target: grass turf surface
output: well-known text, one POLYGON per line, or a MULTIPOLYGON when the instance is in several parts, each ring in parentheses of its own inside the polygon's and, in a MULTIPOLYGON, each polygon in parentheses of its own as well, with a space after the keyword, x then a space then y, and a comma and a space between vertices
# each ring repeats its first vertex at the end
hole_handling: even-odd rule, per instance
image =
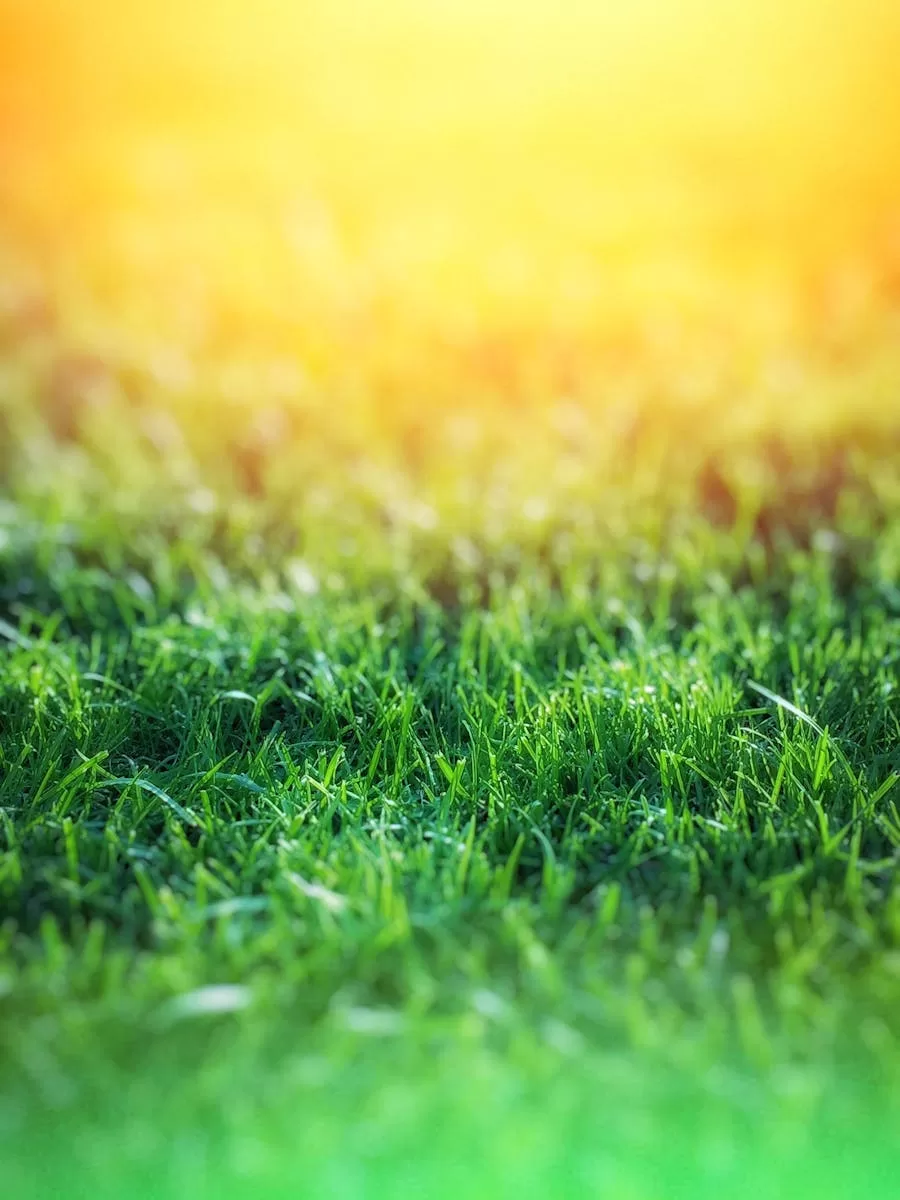
MULTIPOLYGON (((775 439, 771 414, 754 431, 719 408, 637 407, 623 428, 603 398, 555 407, 534 395, 520 426, 464 411, 477 445, 447 454, 461 409, 441 409, 423 426, 414 406, 378 412, 382 399, 302 406, 303 435, 290 431, 292 404, 250 410, 184 391, 122 355, 75 354, 65 320, 22 293, 7 315, 2 575, 0 866, 4 1164, 16 1194, 516 1194, 890 1194, 900 985, 897 774, 900 543, 891 408, 877 402, 894 370, 887 318, 858 339, 828 405, 816 405, 829 369, 811 357, 798 379, 802 400, 775 439)), ((460 378, 503 390, 485 366, 461 360, 460 378)))
MULTIPOLYGON (((865 1185, 886 1196, 900 985, 898 853, 897 542, 891 474, 870 457, 864 482, 848 480, 829 521, 784 507, 785 480, 753 499, 742 527, 718 528, 695 506, 628 538, 511 537, 519 567, 490 554, 446 565, 445 530, 426 528, 418 551, 380 520, 366 530, 373 565, 351 558, 349 580, 332 563, 216 559, 199 533, 172 544, 163 512, 88 508, 82 494, 104 469, 89 455, 68 487, 11 490, 6 525, 2 676, 3 1130, 19 1195, 62 1186, 191 1196, 252 1188, 343 1195, 424 1188, 432 1193, 674 1195, 806 1188, 823 1196, 865 1185), (759 514, 785 514, 766 544, 759 514)), ((253 499, 247 520, 265 521, 269 498, 253 499)), ((58 469, 79 450, 56 448, 58 469)))

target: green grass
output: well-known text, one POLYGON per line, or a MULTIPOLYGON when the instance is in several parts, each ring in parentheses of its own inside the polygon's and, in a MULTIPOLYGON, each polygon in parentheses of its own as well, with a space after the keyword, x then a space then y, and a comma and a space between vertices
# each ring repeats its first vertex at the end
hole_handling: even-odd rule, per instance
MULTIPOLYGON (((486 550, 476 569, 446 564, 446 530, 428 531, 415 554, 372 524, 368 552, 346 565, 245 561, 195 528, 173 538, 158 512, 80 500, 97 459, 68 492, 56 450, 57 487, 9 489, 3 571, 0 834, 2 1097, 0 1123, 17 1194, 414 1194, 733 1195, 889 1195, 887 1163, 900 1057, 900 826, 898 538, 888 490, 863 523, 850 488, 831 530, 764 548, 755 523, 718 530, 693 509, 635 540, 509 539, 519 564, 486 550)), ((266 498, 246 511, 262 521, 266 498)))
MULTIPOLYGON (((719 345, 726 375, 698 399, 689 364, 707 352, 686 338, 682 381, 665 346, 510 339, 435 350, 426 332, 383 347, 376 317, 359 349, 337 320, 322 333, 318 379, 287 381, 273 314, 240 316, 186 351, 183 373, 142 338, 144 283, 113 250, 91 293, 79 267, 56 300, 10 289, 0 316, 0 1145, 10 1195, 509 1195, 890 1197, 900 1071, 900 494, 895 473, 897 345, 886 295, 796 350, 789 400, 760 380, 771 345, 719 345), (221 343, 256 336, 237 364, 221 343), (562 366, 575 395, 556 403, 562 366)), ((320 336, 301 313, 281 337, 320 336)))

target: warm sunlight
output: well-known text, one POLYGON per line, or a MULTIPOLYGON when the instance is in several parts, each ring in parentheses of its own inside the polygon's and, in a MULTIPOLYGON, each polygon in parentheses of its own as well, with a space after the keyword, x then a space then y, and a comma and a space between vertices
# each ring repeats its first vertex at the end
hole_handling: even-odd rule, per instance
POLYGON ((878 0, 634 0, 629 3, 395 0, 161 3, 1 1, 9 34, 0 45, 0 144, 6 165, 0 191, 9 243, 21 227, 44 245, 44 263, 67 268, 95 298, 77 306, 81 335, 89 343, 137 330, 191 351, 227 313, 241 345, 273 344, 321 379, 347 358, 377 350, 360 377, 390 379, 387 392, 423 396, 422 371, 435 352, 451 360, 426 399, 438 406, 476 370, 459 349, 499 338, 506 382, 552 340, 566 344, 568 389, 584 390, 604 344, 634 356, 675 336, 684 362, 696 354, 713 371, 724 341, 775 353, 828 311, 856 313, 898 268, 900 92, 893 78, 900 55, 900 9, 878 0), (118 299, 103 308, 106 333, 90 321, 99 293, 118 299))
MULTIPOLYGON (((797 206, 805 206, 802 227, 874 215, 896 181, 898 93, 892 74, 900 51, 900 10, 877 0, 761 0, 633 0, 629 3, 519 4, 400 0, 329 4, 316 0, 143 5, 92 0, 54 5, 3 0, 10 34, 1 44, 0 110, 12 152, 36 158, 95 195, 125 182, 115 176, 148 169, 150 160, 250 177, 284 199, 314 189, 334 213, 369 230, 382 221, 459 219, 467 242, 479 230, 522 237, 549 232, 576 250, 615 236, 615 224, 634 203, 712 207, 722 220, 761 217, 797 221, 797 206), (820 188, 832 192, 826 212, 820 188)), ((657 213, 650 231, 672 222, 672 214, 657 213)))

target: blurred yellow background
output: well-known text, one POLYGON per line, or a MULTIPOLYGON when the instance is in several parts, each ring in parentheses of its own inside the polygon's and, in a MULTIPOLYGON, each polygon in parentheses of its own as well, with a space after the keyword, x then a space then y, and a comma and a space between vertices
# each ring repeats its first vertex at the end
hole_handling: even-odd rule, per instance
POLYGON ((643 387, 706 400, 744 395, 746 362, 763 360, 775 383, 767 412, 785 409, 785 354, 871 362, 882 383, 852 401, 882 411, 889 405, 900 276, 900 6, 888 0, 626 0, 618 3, 407 0, 114 3, 110 0, 0 0, 1 248, 7 277, 38 278, 55 294, 73 345, 168 347, 188 356, 268 362, 289 392, 301 374, 321 396, 369 391, 381 407, 449 406, 511 397, 585 396, 637 370, 643 387))

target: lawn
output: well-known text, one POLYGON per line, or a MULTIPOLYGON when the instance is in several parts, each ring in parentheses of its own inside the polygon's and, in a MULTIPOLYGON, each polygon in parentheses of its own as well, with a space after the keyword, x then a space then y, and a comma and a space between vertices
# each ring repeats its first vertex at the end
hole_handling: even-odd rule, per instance
MULTIPOLYGON (((703 88, 673 117, 662 103, 640 118, 649 156, 613 134, 614 94, 585 92, 593 59, 550 39, 539 105, 514 91, 492 99, 494 56, 482 47, 466 104, 445 100, 472 41, 459 30, 439 54, 418 25, 403 55, 389 20, 373 48, 317 7, 299 83, 275 54, 270 88, 222 100, 228 53, 181 114, 184 61, 151 44, 159 89, 110 12, 111 59, 92 70, 83 32, 57 67, 44 109, 27 107, 35 30, 20 17, 18 69, 0 91, 4 162, 0 214, 0 1153, 9 1196, 325 1196, 892 1197, 900 1070, 900 248, 888 132, 852 138, 873 97, 847 87, 841 180, 804 124, 825 100, 801 78, 782 126, 740 125, 771 169, 765 179, 730 125, 705 125, 703 88), (346 107, 334 101, 349 61, 358 74, 346 107), (303 103, 303 136, 281 110, 303 103), (556 86, 570 60, 579 88, 556 86), (709 156, 689 152, 683 122, 709 156)), ((502 56, 503 69, 537 70, 541 33, 530 27, 502 56)))

